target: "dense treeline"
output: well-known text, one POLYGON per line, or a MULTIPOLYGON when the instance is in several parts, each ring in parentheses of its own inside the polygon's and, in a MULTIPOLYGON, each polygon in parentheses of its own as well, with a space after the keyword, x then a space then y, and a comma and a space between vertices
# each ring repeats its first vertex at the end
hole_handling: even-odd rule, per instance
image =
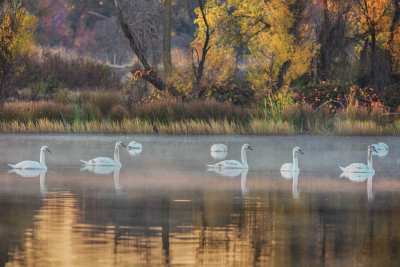
MULTIPOLYGON (((399 122, 398 115, 400 99, 400 4, 398 0, 201 0, 194 1, 184 0, 169 1, 147 0, 78 1, 65 0, 0 0, 0 103, 20 101, 60 101, 68 108, 57 110, 57 105, 51 105, 51 112, 44 111, 45 105, 41 104, 38 113, 24 104, 13 103, 4 122, 11 121, 16 110, 28 119, 20 123, 34 123, 52 113, 51 120, 63 120, 63 125, 82 121, 139 118, 157 130, 160 124, 179 123, 188 119, 184 114, 195 98, 226 103, 220 106, 232 110, 232 104, 241 112, 243 107, 249 116, 235 121, 240 124, 240 132, 263 133, 270 132, 265 124, 248 132, 249 126, 264 120, 269 125, 286 125, 287 132, 319 131, 335 132, 343 120, 349 128, 356 121, 363 123, 370 119, 369 129, 381 128, 381 133, 398 134, 393 122, 399 122), (119 99, 103 98, 110 112, 99 112, 86 97, 87 92, 100 90, 119 95, 119 99), (179 116, 172 115, 165 121, 163 116, 174 109, 172 103, 185 103, 185 109, 177 108, 179 116), (81 116, 80 107, 88 108, 90 116, 81 116), (128 71, 130 75, 128 79, 118 75, 128 71), (146 116, 139 115, 141 108, 146 109, 146 116), (33 114, 26 117, 27 110, 33 114)), ((223 115, 209 118, 230 123, 230 111, 219 110, 223 115)), ((202 112, 210 110, 205 100, 202 112)))

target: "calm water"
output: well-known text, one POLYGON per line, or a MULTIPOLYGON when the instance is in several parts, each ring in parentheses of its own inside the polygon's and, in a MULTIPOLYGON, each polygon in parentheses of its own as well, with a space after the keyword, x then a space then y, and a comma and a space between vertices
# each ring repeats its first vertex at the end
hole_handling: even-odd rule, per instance
POLYGON ((199 265, 230 266, 314 266, 318 265, 343 266, 400 266, 400 138, 384 137, 324 137, 310 136, 288 137, 196 137, 126 136, 50 136, 0 135, 0 266, 100 266, 167 265, 176 266, 199 265), (216 142, 224 142, 229 148, 227 159, 240 159, 240 147, 246 141, 256 149, 247 153, 250 168, 248 172, 232 172, 220 174, 207 170, 206 164, 216 163, 210 154, 210 146, 216 142), (120 139, 126 141, 137 140, 143 144, 143 152, 132 157, 126 150, 121 150, 122 169, 81 170, 79 159, 89 159, 98 156, 112 156, 115 142, 120 139), (339 176, 341 172, 337 166, 367 161, 367 144, 383 141, 391 148, 386 158, 374 158, 375 176, 357 177, 359 183, 339 176), (6 163, 14 163, 27 159, 38 160, 40 147, 46 143, 54 153, 46 155, 47 173, 22 173, 25 177, 9 172, 6 163), (306 154, 299 158, 301 174, 293 179, 284 179, 279 172, 282 163, 291 161, 291 151, 294 145, 300 145, 306 154))

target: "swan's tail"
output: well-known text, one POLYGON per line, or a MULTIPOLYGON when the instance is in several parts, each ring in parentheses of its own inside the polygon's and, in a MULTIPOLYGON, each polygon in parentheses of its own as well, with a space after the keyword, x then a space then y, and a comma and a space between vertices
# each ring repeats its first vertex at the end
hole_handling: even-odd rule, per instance
POLYGON ((344 173, 340 174, 339 178, 345 178, 346 176, 345 172, 342 172, 344 173))
POLYGON ((88 161, 80 160, 81 164, 82 162, 84 166, 90 165, 88 161))
POLYGON ((16 165, 10 164, 6 164, 9 166, 14 169, 16 168, 16 165))
POLYGON ((344 172, 345 172, 345 168, 340 166, 338 167, 344 172))

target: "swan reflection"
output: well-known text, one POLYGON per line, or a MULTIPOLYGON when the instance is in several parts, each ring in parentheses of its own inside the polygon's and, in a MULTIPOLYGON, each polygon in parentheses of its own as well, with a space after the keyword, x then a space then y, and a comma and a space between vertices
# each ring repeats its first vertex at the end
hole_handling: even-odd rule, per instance
POLYGON ((298 183, 299 171, 291 171, 293 172, 285 171, 281 171, 281 176, 287 180, 292 180, 292 196, 294 199, 298 199, 300 195, 300 193, 298 189, 298 183))
POLYGON ((105 175, 113 173, 114 175, 114 183, 115 191, 117 194, 121 194, 123 193, 122 188, 120 184, 119 179, 121 167, 119 166, 86 166, 82 168, 81 167, 81 171, 89 171, 99 175, 105 175))
POLYGON ((211 151, 211 156, 213 159, 220 160, 226 158, 227 154, 226 150, 225 152, 223 152, 211 151))
POLYGON ((40 191, 42 195, 46 194, 47 192, 47 188, 45 185, 45 177, 47 170, 48 169, 13 169, 7 172, 12 173, 14 173, 24 178, 33 178, 39 176, 40 176, 40 191))
POLYGON ((211 171, 216 173, 222 176, 227 177, 236 177, 241 175, 241 189, 242 195, 246 196, 248 194, 249 190, 247 186, 246 185, 247 176, 248 172, 248 169, 223 169, 209 168, 208 171, 211 171))
POLYGON ((372 188, 372 184, 373 178, 375 173, 343 173, 338 177, 341 178, 346 178, 353 182, 357 183, 361 183, 367 181, 367 195, 368 201, 372 201, 374 200, 374 196, 372 188))

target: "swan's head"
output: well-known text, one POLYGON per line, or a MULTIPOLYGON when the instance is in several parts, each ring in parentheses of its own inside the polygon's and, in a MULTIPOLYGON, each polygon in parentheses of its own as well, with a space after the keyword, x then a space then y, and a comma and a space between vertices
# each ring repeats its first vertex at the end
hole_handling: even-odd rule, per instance
POLYGON ((255 150, 248 144, 244 144, 242 147, 242 149, 246 149, 255 150))
POLYGON ((52 153, 48 146, 42 146, 41 151, 48 151, 46 152, 52 153))
POLYGON ((368 146, 368 151, 378 153, 374 146, 373 145, 369 145, 371 146, 368 146))
POLYGON ((294 147, 293 151, 297 153, 304 154, 304 153, 300 147, 296 146, 297 147, 294 147))
POLYGON ((118 148, 119 147, 121 146, 126 148, 126 146, 122 141, 118 141, 117 144, 118 148))

